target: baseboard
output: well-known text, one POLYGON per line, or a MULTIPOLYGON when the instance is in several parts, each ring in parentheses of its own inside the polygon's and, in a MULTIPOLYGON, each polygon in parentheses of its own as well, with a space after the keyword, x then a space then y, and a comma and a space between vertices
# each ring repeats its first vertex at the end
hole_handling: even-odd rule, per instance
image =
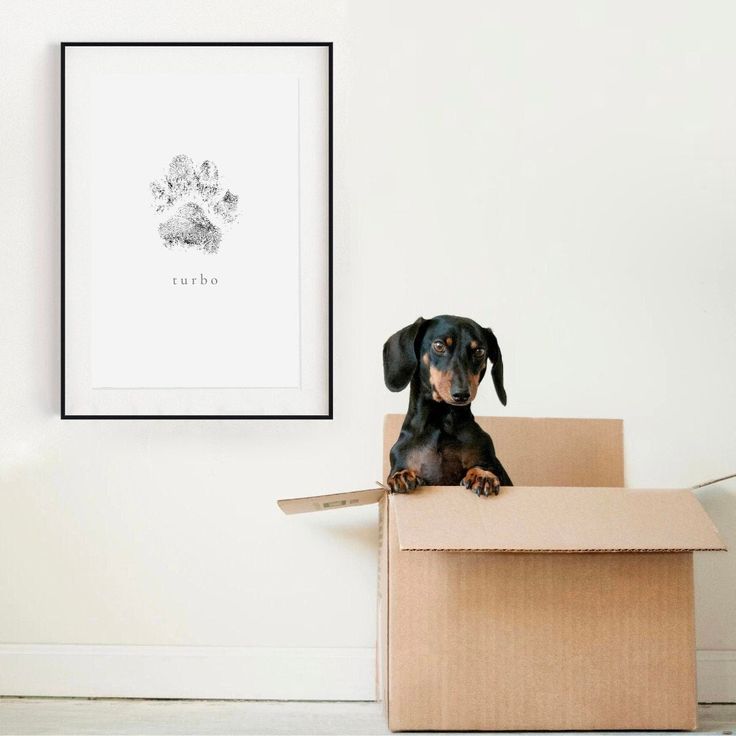
MULTIPOLYGON (((287 700, 332 700, 355 701, 375 699, 375 650, 371 648, 307 648, 63 645, 0 645, 0 696, 102 697, 287 700)), ((698 671, 698 700, 705 703, 736 702, 736 650, 702 650, 697 653, 698 671)))
POLYGON ((698 700, 702 703, 736 703, 736 650, 698 650, 697 655, 698 687, 698 700))
POLYGON ((375 650, 371 648, 306 648, 70 645, 7 645, 0 645, 0 696, 19 696, 166 698, 285 700, 375 700, 375 650))

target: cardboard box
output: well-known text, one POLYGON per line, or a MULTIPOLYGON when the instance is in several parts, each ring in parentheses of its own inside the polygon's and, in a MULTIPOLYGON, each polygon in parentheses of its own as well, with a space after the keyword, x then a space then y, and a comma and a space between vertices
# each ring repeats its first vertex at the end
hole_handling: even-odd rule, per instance
MULTIPOLYGON (((379 683, 391 730, 684 730, 696 728, 696 696, 692 551, 725 549, 712 522, 690 490, 624 490, 622 421, 616 420, 477 418, 490 435, 516 486, 502 489, 499 497, 479 498, 460 487, 424 487, 411 494, 388 494, 381 488, 278 502, 286 514, 374 503, 380 507, 379 683)), ((384 429, 384 478, 389 449, 398 435, 403 416, 388 415, 384 429)))

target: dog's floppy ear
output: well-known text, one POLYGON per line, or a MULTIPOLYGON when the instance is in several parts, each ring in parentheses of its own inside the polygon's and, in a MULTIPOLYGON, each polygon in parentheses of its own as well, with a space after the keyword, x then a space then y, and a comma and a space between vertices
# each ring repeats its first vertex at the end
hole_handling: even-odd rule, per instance
POLYGON ((497 395, 502 404, 505 406, 507 402, 507 397, 503 381, 503 365, 502 354, 496 336, 490 328, 484 329, 488 345, 488 357, 492 363, 492 367, 491 374, 497 395))
POLYGON ((384 378, 386 386, 393 392, 401 391, 408 385, 418 365, 417 349, 415 343, 420 329, 425 320, 420 316, 415 322, 400 330, 387 339, 383 348, 383 356, 384 378))

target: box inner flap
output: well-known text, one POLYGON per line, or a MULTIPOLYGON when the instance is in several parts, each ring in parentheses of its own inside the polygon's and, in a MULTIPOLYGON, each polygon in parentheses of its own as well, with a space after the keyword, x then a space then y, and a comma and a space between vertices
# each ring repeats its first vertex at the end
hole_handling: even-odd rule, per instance
MULTIPOLYGON (((524 417, 489 417, 477 416, 476 421, 493 439, 497 455, 516 486, 539 486, 622 487, 626 485, 624 479, 623 422, 619 419, 534 418, 524 417)), ((389 473, 388 454, 399 434, 404 415, 388 414, 384 423, 384 480, 389 473)))
POLYGON ((390 499, 395 506, 400 549, 405 550, 458 550, 538 552, 580 552, 725 550, 715 526, 690 490, 678 490, 566 487, 503 487, 499 496, 479 497, 461 487, 421 487, 411 494, 391 494, 390 499))
POLYGON ((358 506, 376 503, 386 494, 384 488, 372 488, 368 489, 298 498, 282 499, 277 501, 278 505, 285 514, 293 514, 329 510, 354 506, 358 506))

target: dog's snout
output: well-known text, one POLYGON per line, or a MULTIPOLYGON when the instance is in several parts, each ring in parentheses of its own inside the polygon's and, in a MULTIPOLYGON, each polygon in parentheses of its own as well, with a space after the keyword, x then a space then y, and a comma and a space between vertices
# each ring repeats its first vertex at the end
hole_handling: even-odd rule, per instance
POLYGON ((465 377, 454 373, 450 394, 452 401, 456 403, 463 404, 469 402, 471 395, 470 387, 465 377))

